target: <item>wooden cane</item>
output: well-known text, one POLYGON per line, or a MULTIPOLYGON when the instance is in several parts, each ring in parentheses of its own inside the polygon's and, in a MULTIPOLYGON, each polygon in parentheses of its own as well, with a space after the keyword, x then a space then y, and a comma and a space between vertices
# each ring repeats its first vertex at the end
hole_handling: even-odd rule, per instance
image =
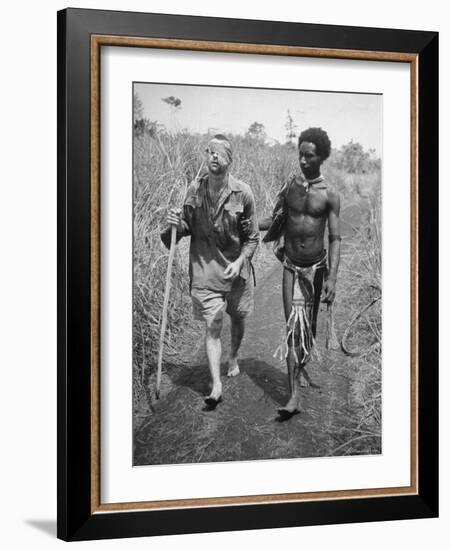
MULTIPOLYGON (((175 251, 176 241, 176 225, 171 225, 171 236, 169 254, 164 296, 162 316, 159 345, 156 388, 155 394, 157 399, 159 399, 160 393, 160 388, 162 372, 162 362, 163 356, 164 340, 167 322, 167 312, 170 293, 172 268, 175 251)), ((202 161, 194 181, 197 181, 203 168, 205 161, 202 161)), ((187 186, 184 194, 183 205, 186 198, 187 186)))
POLYGON ((167 322, 167 312, 170 293, 171 279, 172 268, 175 251, 176 241, 176 233, 177 229, 176 225, 171 225, 171 236, 167 270, 163 305, 161 326, 159 344, 159 348, 157 370, 156 393, 156 398, 159 399, 162 370, 162 362, 163 356, 164 340, 167 322))

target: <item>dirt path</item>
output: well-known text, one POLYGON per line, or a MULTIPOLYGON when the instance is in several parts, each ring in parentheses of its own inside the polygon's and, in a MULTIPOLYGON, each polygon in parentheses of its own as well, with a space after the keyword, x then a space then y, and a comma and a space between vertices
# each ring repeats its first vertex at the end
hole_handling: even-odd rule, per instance
MULTIPOLYGON (((150 403, 152 410, 137 415, 134 446, 134 465, 187 463, 301 457, 330 456, 342 441, 342 429, 352 415, 351 377, 348 358, 340 351, 325 351, 325 331, 326 309, 323 305, 319 314, 317 339, 322 358, 321 362, 310 362, 308 371, 314 382, 320 385, 320 389, 306 388, 302 390, 302 413, 285 422, 278 422, 277 408, 288 400, 287 366, 272 357, 284 326, 281 297, 281 266, 275 258, 265 270, 266 276, 258 280, 255 296, 255 311, 249 319, 241 352, 241 375, 229 380, 225 375, 229 341, 229 326, 225 327, 223 337, 223 402, 213 411, 205 411, 203 399, 209 392, 209 371, 202 351, 197 354, 197 359, 187 366, 167 368, 164 374, 160 401, 150 403)), ((336 307, 336 327, 339 334, 348 315, 347 305, 338 301, 336 307)), ((193 342, 193 349, 202 349, 201 342, 193 342)))

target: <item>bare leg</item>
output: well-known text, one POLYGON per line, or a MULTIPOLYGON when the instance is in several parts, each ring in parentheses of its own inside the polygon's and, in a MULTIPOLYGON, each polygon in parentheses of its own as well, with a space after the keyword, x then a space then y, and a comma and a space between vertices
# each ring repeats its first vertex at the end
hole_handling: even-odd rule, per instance
MULTIPOLYGON (((300 391, 299 387, 300 383, 299 374, 299 368, 296 363, 294 354, 292 349, 289 348, 287 359, 288 377, 289 384, 290 398, 286 406, 278 409, 278 413, 282 419, 287 419, 300 411, 300 391)), ((291 313, 294 279, 293 273, 284 268, 283 275, 283 300, 284 310, 286 321, 291 313)))
POLYGON ((300 373, 300 386, 303 387, 309 387, 317 389, 320 389, 320 385, 314 383, 306 370, 305 366, 301 368, 300 373))
POLYGON ((305 388, 310 386, 311 382, 309 375, 306 370, 305 366, 303 366, 303 367, 299 369, 299 383, 300 387, 305 388))
POLYGON ((296 363, 292 349, 289 349, 287 360, 290 395, 290 398, 288 402, 285 406, 278 409, 278 412, 281 418, 286 419, 300 412, 300 371, 299 367, 296 363))
POLYGON ((243 338, 245 326, 244 318, 240 317, 231 317, 231 351, 230 358, 228 364, 228 369, 227 376, 232 377, 237 376, 240 372, 238 361, 238 352, 243 338))
POLYGON ((221 400, 222 390, 222 384, 220 378, 221 341, 220 340, 220 336, 221 328, 206 328, 206 351, 212 382, 212 389, 210 395, 206 399, 207 404, 210 405, 215 401, 216 403, 221 400))
MULTIPOLYGON (((325 270, 320 268, 316 273, 314 280, 314 303, 311 310, 311 319, 312 331, 315 339, 316 336, 317 319, 319 308, 325 270)), ((314 383, 306 370, 305 365, 300 372, 300 383, 301 387, 307 387, 309 386, 313 388, 320 389, 320 385, 314 383)))

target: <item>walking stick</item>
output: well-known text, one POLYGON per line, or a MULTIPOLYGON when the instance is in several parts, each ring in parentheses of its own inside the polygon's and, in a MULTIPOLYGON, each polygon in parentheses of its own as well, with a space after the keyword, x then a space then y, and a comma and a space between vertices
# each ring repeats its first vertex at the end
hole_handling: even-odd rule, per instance
MULTIPOLYGON (((171 236, 167 270, 163 306, 161 325, 157 369, 156 392, 156 398, 159 399, 160 393, 160 388, 162 372, 162 364, 164 343, 167 321, 167 312, 170 293, 172 266, 175 252, 176 240, 176 233, 177 229, 176 225, 171 225, 171 236)), ((199 169, 194 181, 197 181, 205 162, 203 161, 199 169)), ((186 191, 183 203, 186 197, 186 191)))
POLYGON ((157 370, 156 393, 156 398, 159 399, 162 370, 162 364, 164 340, 167 322, 167 312, 170 293, 171 279, 172 268, 175 250, 176 240, 176 232, 177 228, 176 225, 171 225, 171 233, 170 246, 166 279, 163 306, 161 326, 159 344, 159 348, 157 370))

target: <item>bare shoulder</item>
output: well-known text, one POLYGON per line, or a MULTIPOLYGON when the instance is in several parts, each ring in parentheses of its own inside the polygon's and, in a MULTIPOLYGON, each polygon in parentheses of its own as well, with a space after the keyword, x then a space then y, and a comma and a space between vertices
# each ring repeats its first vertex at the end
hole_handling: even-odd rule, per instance
POLYGON ((327 201, 330 207, 332 208, 339 209, 340 205, 340 194, 336 187, 332 184, 328 184, 327 187, 327 201))

